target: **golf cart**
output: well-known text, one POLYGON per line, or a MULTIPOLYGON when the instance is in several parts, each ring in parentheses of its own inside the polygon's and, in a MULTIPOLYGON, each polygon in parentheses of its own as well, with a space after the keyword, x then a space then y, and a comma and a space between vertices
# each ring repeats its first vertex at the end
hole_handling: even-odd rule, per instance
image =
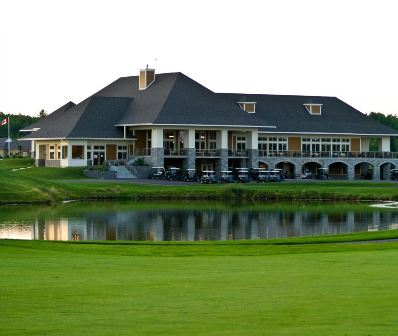
POLYGON ((202 175, 200 181, 200 183, 205 184, 209 184, 218 183, 217 179, 215 175, 214 171, 210 170, 204 170, 203 172, 202 170, 202 175))
POLYGON ((316 179, 321 180, 327 180, 329 175, 328 174, 328 168, 318 168, 317 175, 316 174, 316 179))
POLYGON ((180 168, 173 167, 169 167, 166 172, 165 175, 165 179, 171 181, 181 180, 180 179, 180 168))
POLYGON ((251 168, 249 171, 250 180, 260 182, 264 182, 269 181, 269 171, 266 171, 265 168, 251 168))
POLYGON ((270 171, 274 174, 271 175, 274 175, 274 180, 279 181, 277 182, 284 181, 284 174, 282 170, 283 169, 276 168, 274 169, 273 169, 270 171))
POLYGON ((165 171, 164 167, 152 167, 151 170, 149 177, 151 179, 164 179, 165 175, 165 171))
POLYGON ((232 176, 232 171, 227 170, 225 171, 221 171, 220 180, 221 183, 234 183, 233 174, 232 176))
POLYGON ((250 180, 249 174, 249 170, 246 168, 238 168, 236 171, 236 181, 239 182, 244 183, 248 183, 250 180))
POLYGON ((307 169, 306 169, 301 176, 302 179, 312 179, 313 177, 312 173, 307 169))
POLYGON ((282 170, 276 169, 269 171, 269 181, 274 182, 281 182, 283 179, 281 171, 282 170))
POLYGON ((398 180, 398 169, 394 168, 396 169, 391 169, 391 180, 398 180))
POLYGON ((186 169, 183 177, 182 178, 183 181, 190 182, 197 182, 198 180, 198 175, 197 177, 195 169, 186 169))

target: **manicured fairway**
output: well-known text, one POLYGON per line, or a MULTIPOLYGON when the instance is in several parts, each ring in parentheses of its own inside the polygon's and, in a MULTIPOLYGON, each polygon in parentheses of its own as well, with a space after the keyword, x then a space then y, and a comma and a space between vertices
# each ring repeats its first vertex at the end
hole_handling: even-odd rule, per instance
POLYGON ((398 329, 398 243, 324 244, 311 244, 304 240, 296 240, 305 244, 276 245, 253 242, 166 244, 147 243, 131 244, 84 244, 14 241, 0 241, 0 335, 306 335, 398 335, 398 329))

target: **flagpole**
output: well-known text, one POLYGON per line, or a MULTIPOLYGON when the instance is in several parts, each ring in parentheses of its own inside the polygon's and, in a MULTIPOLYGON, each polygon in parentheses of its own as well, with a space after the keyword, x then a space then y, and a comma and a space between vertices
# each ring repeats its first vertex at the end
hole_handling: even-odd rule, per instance
POLYGON ((11 144, 10 139, 11 141, 10 136, 10 116, 8 116, 8 124, 7 122, 8 128, 8 157, 11 158, 10 147, 10 142, 11 144))

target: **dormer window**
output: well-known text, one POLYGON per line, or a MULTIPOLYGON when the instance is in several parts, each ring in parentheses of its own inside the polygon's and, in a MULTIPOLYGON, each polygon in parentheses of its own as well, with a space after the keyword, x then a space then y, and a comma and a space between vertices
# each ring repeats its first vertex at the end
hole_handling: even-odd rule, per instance
POLYGON ((255 113, 255 108, 256 102, 238 102, 238 104, 240 108, 248 113, 255 113))
POLYGON ((309 113, 313 115, 321 115, 321 111, 322 107, 323 104, 314 104, 310 103, 312 104, 304 104, 304 105, 309 113))

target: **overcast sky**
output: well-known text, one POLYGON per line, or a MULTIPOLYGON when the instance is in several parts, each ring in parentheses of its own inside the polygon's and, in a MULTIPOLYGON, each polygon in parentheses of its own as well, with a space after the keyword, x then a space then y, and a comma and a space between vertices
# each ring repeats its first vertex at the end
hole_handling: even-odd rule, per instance
POLYGON ((0 0, 0 111, 7 113, 19 113, 35 115, 42 109, 50 112, 69 101, 77 103, 121 76, 137 75, 139 69, 148 64, 159 72, 182 72, 215 92, 263 93, 336 96, 365 113, 373 111, 398 115, 398 49, 397 45, 398 13, 393 1, 318 0, 252 1, 248 0, 176 1, 69 0, 45 1, 0 0))

